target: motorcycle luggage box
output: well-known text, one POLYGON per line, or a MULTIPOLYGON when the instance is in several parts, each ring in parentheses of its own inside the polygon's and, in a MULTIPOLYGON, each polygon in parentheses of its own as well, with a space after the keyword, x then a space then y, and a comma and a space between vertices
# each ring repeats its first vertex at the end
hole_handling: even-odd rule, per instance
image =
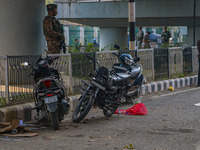
POLYGON ((112 77, 113 81, 113 85, 115 86, 119 86, 124 85, 122 84, 130 79, 130 75, 125 73, 117 73, 117 75, 113 76, 112 77))
POLYGON ((131 79, 136 79, 138 76, 140 72, 140 67, 132 67, 132 69, 130 73, 131 75, 131 79))

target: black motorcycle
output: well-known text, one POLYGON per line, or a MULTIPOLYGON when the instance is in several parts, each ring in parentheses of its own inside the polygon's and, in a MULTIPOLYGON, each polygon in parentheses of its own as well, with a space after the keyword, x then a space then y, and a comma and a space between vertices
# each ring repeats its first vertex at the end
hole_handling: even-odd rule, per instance
MULTIPOLYGON (((124 86, 123 84, 121 87, 123 94, 122 101, 127 101, 128 99, 131 100, 135 98, 139 97, 140 93, 141 95, 142 90, 141 90, 144 79, 143 74, 143 68, 141 64, 138 64, 138 62, 140 59, 139 57, 135 57, 134 60, 130 54, 126 54, 121 52, 121 54, 119 51, 119 54, 113 53, 115 55, 119 58, 120 62, 113 65, 113 68, 115 72, 119 74, 124 73, 129 74, 131 78, 127 84, 124 86)), ((120 50, 120 48, 119 46, 115 44, 114 47, 119 50, 120 50)))
MULTIPOLYGON (((58 57, 53 58, 48 56, 45 58, 41 58, 36 62, 35 66, 32 66, 32 73, 28 76, 33 76, 34 78, 35 83, 33 92, 35 97, 35 105, 36 107, 32 109, 36 109, 37 113, 36 119, 37 119, 39 123, 40 121, 49 122, 51 121, 53 129, 58 131, 59 127, 59 121, 63 120, 64 118, 64 114, 68 114, 69 112, 70 107, 68 102, 69 101, 65 99, 65 88, 62 80, 57 69, 53 68, 50 68, 49 65, 51 65, 55 59, 58 59, 58 57)), ((25 66, 30 65, 26 62, 21 65, 25 66)))
POLYGON ((73 122, 77 122, 77 123, 84 119, 89 112, 93 105, 97 106, 101 109, 103 109, 103 112, 106 118, 107 118, 113 115, 117 109, 120 104, 121 106, 120 100, 121 96, 120 93, 120 89, 118 85, 120 85, 124 84, 130 79, 130 75, 126 74, 122 77, 119 77, 113 70, 109 71, 106 67, 100 66, 98 61, 92 57, 88 56, 93 61, 98 64, 98 66, 94 75, 90 73, 89 76, 94 78, 90 81, 90 83, 89 84, 83 81, 83 85, 81 87, 81 92, 82 94, 74 111, 73 114, 72 118, 73 122))

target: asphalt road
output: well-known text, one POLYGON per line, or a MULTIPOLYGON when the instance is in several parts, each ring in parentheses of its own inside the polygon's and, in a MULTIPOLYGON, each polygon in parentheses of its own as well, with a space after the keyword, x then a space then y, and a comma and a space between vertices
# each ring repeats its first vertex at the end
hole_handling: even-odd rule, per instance
MULTIPOLYGON (((190 87, 173 92, 169 91, 150 95, 143 96, 142 101, 145 105, 148 111, 148 115, 144 116, 117 115, 113 115, 110 120, 106 120, 101 110, 97 108, 93 108, 91 112, 83 122, 76 124, 71 121, 71 114, 67 116, 61 125, 61 129, 58 131, 53 131, 49 125, 46 129, 38 131, 39 135, 35 137, 19 139, 12 139, 12 141, 8 141, 2 140, 3 136, 0 136, 0 150, 22 150, 20 149, 29 150, 123 150, 125 145, 133 145, 133 150, 195 150, 200 149, 200 107, 195 106, 193 105, 200 102, 200 88, 190 87)), ((126 109, 133 105, 125 105, 119 108, 126 109)))

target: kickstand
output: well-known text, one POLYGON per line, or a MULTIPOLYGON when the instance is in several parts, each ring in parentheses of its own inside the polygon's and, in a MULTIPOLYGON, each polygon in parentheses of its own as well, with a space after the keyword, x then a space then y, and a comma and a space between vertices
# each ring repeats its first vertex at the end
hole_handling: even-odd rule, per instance
POLYGON ((106 114, 106 120, 110 120, 108 116, 106 114))
POLYGON ((106 111, 106 116, 105 114, 106 120, 110 120, 109 119, 107 112, 107 108, 103 108, 104 111, 106 111))

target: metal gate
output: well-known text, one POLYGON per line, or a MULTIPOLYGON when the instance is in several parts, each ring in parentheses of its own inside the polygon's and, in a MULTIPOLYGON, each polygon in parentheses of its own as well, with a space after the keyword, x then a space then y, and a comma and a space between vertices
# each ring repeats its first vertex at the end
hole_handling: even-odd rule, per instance
POLYGON ((169 63, 168 57, 169 59, 168 54, 168 48, 155 48, 154 51, 154 64, 155 76, 155 80, 164 79, 169 78, 169 65, 168 61, 169 63))
POLYGON ((193 72, 192 69, 192 48, 191 47, 187 47, 183 49, 183 74, 186 75, 191 74, 193 72))

